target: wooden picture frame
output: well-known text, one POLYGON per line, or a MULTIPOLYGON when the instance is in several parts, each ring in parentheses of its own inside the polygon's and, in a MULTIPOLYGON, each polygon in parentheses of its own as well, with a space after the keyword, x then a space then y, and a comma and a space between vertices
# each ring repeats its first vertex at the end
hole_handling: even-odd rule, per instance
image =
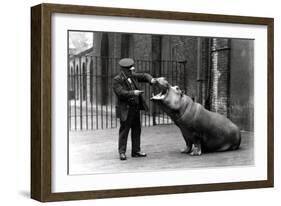
POLYGON ((47 4, 41 4, 31 8, 31 197, 42 202, 57 201, 74 200, 131 196, 152 195, 211 191, 243 189, 273 187, 274 181, 274 141, 273 137, 274 133, 274 74, 273 70, 274 20, 270 18, 235 16, 208 14, 161 11, 96 7, 86 6, 47 4), (52 95, 51 90, 52 84, 51 77, 52 56, 51 51, 52 23, 51 18, 54 13, 107 16, 136 18, 172 20, 177 20, 197 22, 212 22, 233 24, 256 25, 262 25, 267 27, 267 98, 267 159, 267 180, 219 183, 212 184, 176 185, 136 188, 98 190, 90 191, 76 191, 53 193, 52 189, 52 143, 51 139, 52 131, 52 116, 51 109, 52 95))

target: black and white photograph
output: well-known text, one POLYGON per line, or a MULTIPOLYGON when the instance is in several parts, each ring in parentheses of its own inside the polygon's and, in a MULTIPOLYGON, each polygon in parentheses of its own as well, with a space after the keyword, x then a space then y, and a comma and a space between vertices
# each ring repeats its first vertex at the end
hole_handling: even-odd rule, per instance
POLYGON ((195 169, 218 168, 247 167, 255 165, 254 102, 254 39, 219 37, 207 37, 182 35, 148 34, 77 30, 67 30, 66 38, 68 43, 67 60, 67 105, 68 145, 68 175, 106 174, 160 171, 175 171, 195 169))
POLYGON ((153 10, 77 5, 40 4, 32 7, 31 100, 32 109, 31 134, 31 197, 42 202, 156 195, 262 188, 274 187, 274 81, 273 63, 274 57, 274 18, 207 13, 178 12, 166 10, 153 10))

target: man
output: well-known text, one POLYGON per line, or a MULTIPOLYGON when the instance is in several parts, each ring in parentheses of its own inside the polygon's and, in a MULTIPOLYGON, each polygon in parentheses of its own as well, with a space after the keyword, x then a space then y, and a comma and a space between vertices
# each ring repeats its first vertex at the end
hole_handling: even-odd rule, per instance
POLYGON ((142 96, 143 91, 139 90, 138 86, 138 82, 144 82, 148 83, 153 84, 157 83, 157 79, 146 73, 134 73, 134 63, 133 59, 129 58, 122 58, 119 62, 121 69, 120 73, 114 78, 113 83, 113 89, 118 98, 117 109, 117 115, 120 119, 119 139, 118 144, 118 148, 120 160, 127 160, 126 154, 127 140, 129 131, 131 128, 131 136, 132 146, 131 157, 146 157, 146 153, 141 152, 140 143, 141 128, 140 115, 140 110, 148 110, 148 107, 145 102, 142 96))

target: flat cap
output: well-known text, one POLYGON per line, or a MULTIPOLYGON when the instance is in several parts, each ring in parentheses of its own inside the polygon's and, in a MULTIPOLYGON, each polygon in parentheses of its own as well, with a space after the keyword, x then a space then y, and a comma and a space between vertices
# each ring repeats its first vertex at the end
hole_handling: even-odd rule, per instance
POLYGON ((124 68, 129 68, 134 65, 134 60, 130 58, 124 58, 119 61, 119 65, 124 68))

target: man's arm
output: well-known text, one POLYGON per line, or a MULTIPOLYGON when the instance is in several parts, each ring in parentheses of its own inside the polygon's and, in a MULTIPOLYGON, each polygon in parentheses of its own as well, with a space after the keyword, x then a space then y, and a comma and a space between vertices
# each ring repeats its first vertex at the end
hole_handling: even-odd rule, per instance
POLYGON ((146 73, 133 73, 133 77, 134 77, 140 82, 144 82, 152 84, 156 83, 156 79, 151 76, 150 74, 146 73))
POLYGON ((123 87, 119 81, 115 78, 114 77, 113 84, 113 89, 116 95, 120 98, 124 100, 127 100, 132 97, 136 95, 138 95, 143 92, 139 90, 128 90, 123 87))

